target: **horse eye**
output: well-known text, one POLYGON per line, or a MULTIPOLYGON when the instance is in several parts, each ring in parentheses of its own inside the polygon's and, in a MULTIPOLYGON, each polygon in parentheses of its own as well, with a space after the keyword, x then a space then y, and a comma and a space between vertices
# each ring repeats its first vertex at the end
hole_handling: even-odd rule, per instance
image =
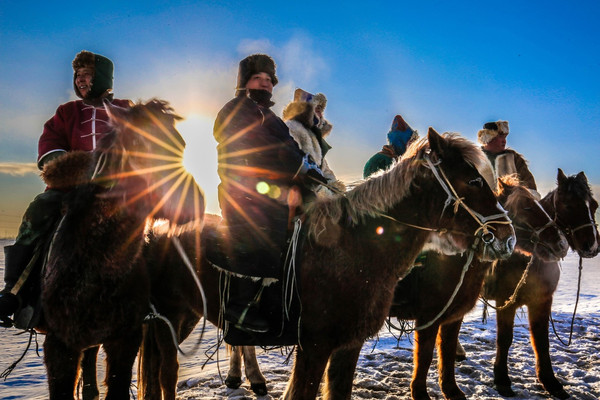
POLYGON ((483 187, 483 181, 481 177, 477 177, 479 178, 474 179, 470 181, 469 180, 469 185, 474 186, 481 187, 479 188, 483 187))
POLYGON ((531 211, 532 209, 532 207, 524 207, 523 209, 527 211, 531 211))

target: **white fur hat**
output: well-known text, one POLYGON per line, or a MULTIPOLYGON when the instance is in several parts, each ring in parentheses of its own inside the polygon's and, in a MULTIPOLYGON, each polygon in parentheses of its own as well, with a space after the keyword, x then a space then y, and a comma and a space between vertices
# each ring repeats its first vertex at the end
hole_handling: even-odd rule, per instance
POLYGON ((478 131, 478 140, 481 144, 486 145, 490 142, 499 134, 509 135, 509 130, 508 121, 502 121, 498 121, 485 123, 482 129, 478 131))

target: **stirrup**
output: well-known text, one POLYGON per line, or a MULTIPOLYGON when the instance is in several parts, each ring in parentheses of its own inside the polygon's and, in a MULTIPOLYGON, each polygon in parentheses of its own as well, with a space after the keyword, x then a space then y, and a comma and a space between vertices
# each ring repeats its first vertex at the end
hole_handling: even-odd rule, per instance
POLYGON ((246 332, 255 333, 264 333, 269 331, 269 323, 261 316, 255 308, 256 304, 251 302, 244 307, 236 304, 232 304, 226 307, 225 316, 225 320, 233 324, 238 329, 246 332))

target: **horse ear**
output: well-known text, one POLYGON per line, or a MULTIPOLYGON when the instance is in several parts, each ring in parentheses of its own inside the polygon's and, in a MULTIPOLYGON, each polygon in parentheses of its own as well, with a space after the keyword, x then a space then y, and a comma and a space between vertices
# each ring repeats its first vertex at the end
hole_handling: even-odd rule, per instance
POLYGON ((497 186, 499 190, 500 191, 502 192, 506 190, 508 186, 500 177, 498 178, 497 179, 497 186))
POLYGON ((582 171, 578 173, 576 177, 577 179, 587 183, 587 178, 584 172, 582 171))
POLYGON ((564 173, 561 168, 558 168, 557 181, 559 184, 567 179, 566 175, 564 173))
POLYGON ((442 156, 445 148, 446 143, 444 138, 440 135, 431 127, 429 127, 428 132, 428 139, 431 150, 439 156, 442 156))
POLYGON ((108 101, 104 99, 104 107, 110 120, 112 121, 116 121, 120 120, 125 119, 125 115, 127 111, 127 109, 114 105, 108 101))

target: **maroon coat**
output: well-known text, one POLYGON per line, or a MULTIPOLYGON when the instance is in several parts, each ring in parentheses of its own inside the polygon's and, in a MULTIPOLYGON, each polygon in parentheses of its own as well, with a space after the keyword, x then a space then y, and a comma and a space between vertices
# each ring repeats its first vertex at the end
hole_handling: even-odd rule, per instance
MULTIPOLYGON (((99 139, 103 134, 110 131, 107 114, 103 106, 97 107, 86 104, 81 100, 76 100, 60 105, 57 110, 54 116, 45 123, 43 131, 38 144, 38 168, 42 167, 41 162, 43 158, 54 152, 65 152, 78 150, 91 151, 95 149, 99 139)), ((112 104, 122 107, 130 107, 129 100, 114 99, 112 104)))

